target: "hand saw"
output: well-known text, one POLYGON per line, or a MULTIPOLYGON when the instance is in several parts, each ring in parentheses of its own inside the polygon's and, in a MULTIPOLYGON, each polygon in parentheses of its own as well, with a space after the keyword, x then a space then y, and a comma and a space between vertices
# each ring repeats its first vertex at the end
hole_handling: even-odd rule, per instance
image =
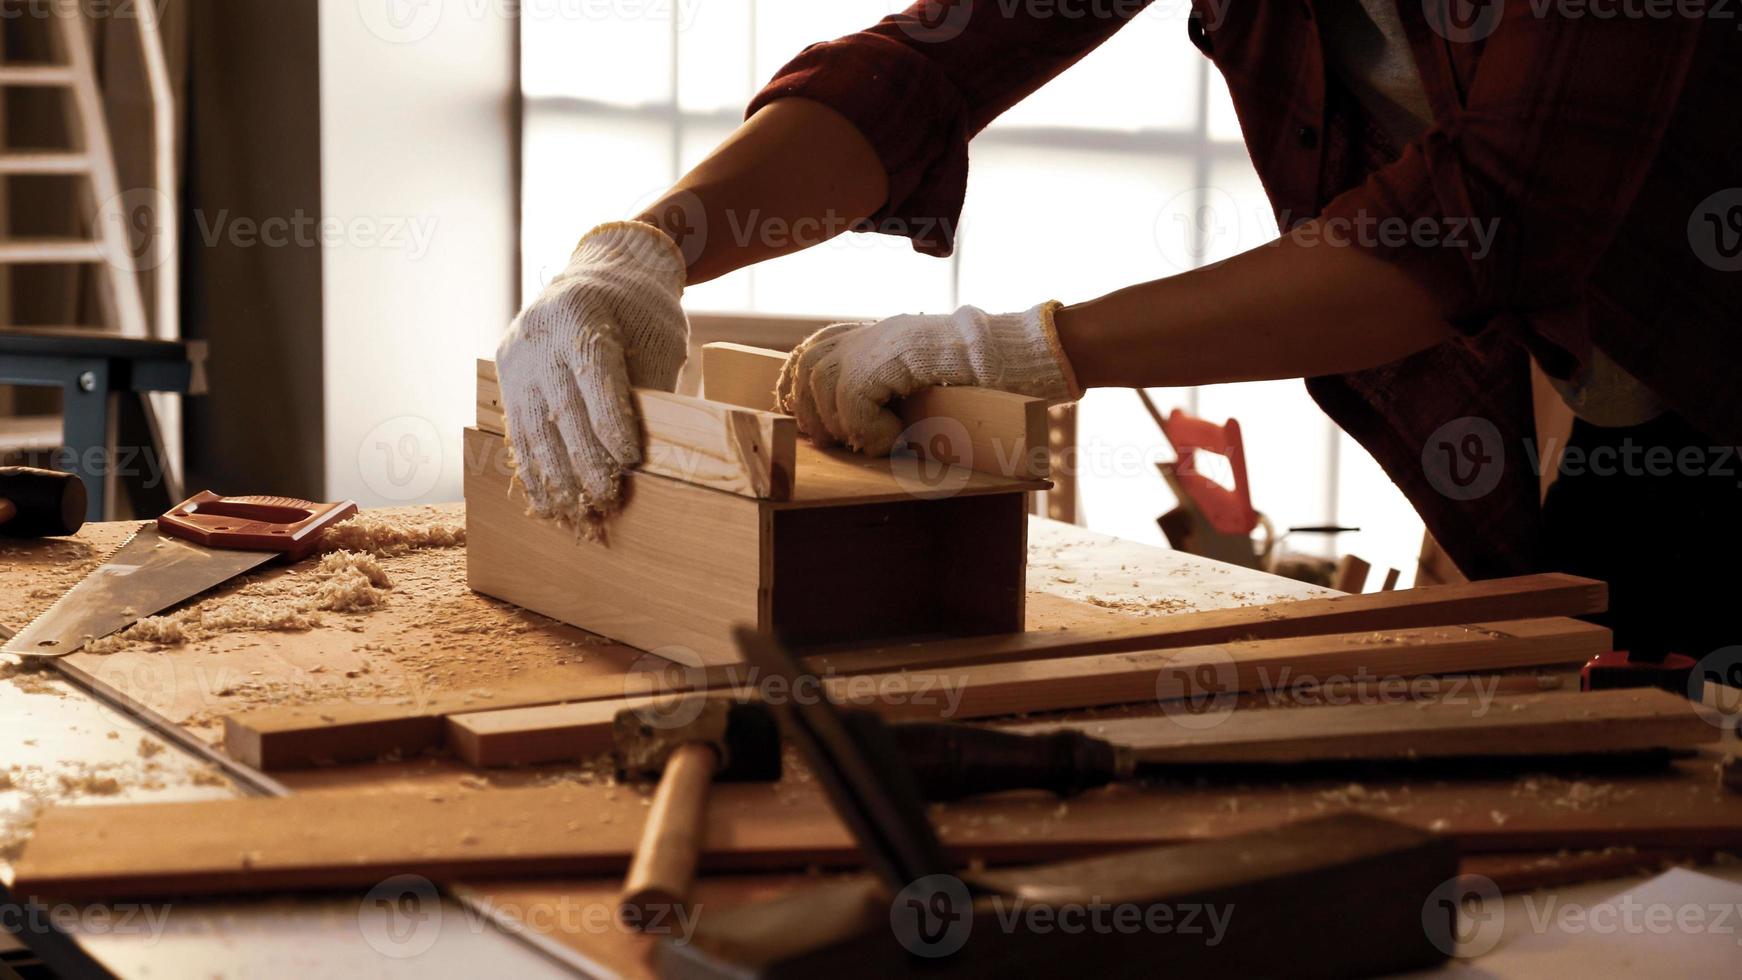
POLYGON ((259 496, 228 497, 204 491, 168 511, 153 524, 142 526, 117 552, 0 648, 0 652, 28 658, 58 658, 74 652, 90 641, 106 636, 277 558, 298 561, 317 548, 324 530, 356 514, 357 505, 350 501, 323 504, 285 497, 259 496))

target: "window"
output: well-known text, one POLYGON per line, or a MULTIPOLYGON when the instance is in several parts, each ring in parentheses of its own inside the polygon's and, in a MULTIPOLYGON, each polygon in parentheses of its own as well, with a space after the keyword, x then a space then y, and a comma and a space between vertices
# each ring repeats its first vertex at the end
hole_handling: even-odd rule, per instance
MULTIPOLYGON (((1222 81, 1186 38, 1187 3, 1164 0, 1148 9, 1108 43, 996 122, 974 142, 970 185, 954 256, 947 261, 918 255, 904 238, 857 234, 696 287, 686 297, 689 310, 872 318, 902 312, 941 312, 966 302, 1004 312, 1053 298, 1071 302, 1220 259, 1273 238, 1278 231, 1248 158, 1222 81)), ((595 223, 633 214, 730 134, 752 94, 803 46, 852 32, 907 4, 905 0, 740 0, 736 3, 624 1, 523 6, 523 87, 526 98, 523 249, 528 296, 562 266, 578 235, 595 223)), ((1244 431, 1255 503, 1279 527, 1342 522, 1365 528, 1333 544, 1381 566, 1412 570, 1422 528, 1412 511, 1367 455, 1334 428, 1297 381, 1153 391, 1164 411, 1176 406, 1211 419, 1239 418, 1244 431)), ((1093 391, 1080 408, 1081 520, 1098 531, 1164 544, 1154 519, 1174 504, 1153 463, 1172 454, 1131 391, 1093 391)), ((1309 537, 1289 547, 1321 552, 1333 543, 1309 537)))

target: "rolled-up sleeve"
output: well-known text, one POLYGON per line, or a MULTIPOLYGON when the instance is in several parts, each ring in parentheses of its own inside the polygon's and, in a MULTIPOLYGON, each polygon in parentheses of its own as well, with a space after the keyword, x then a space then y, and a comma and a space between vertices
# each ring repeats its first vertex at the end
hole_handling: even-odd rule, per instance
POLYGON ((967 0, 922 0, 910 8, 848 37, 809 46, 787 65, 751 101, 746 116, 781 98, 806 98, 830 107, 848 119, 872 144, 888 173, 889 197, 872 220, 879 231, 909 237, 918 251, 940 256, 951 254, 966 187, 969 140, 1000 114, 1087 54, 1145 8, 1149 0, 1088 6, 1071 17, 1060 7, 967 0))
MULTIPOLYGON (((1462 105, 1439 114, 1438 124, 1405 147, 1400 157, 1327 205, 1321 220, 1340 219, 1342 228, 1391 229, 1353 238, 1435 289, 1455 326, 1476 331, 1499 316, 1569 308, 1581 299, 1591 272, 1617 233, 1656 157, 1699 43, 1700 21, 1676 15, 1653 21, 1539 15, 1531 4, 1511 4, 1487 43, 1462 105), (1641 31, 1654 35, 1651 43, 1641 43, 1641 31)), ((1446 44, 1435 37, 1427 49, 1443 53, 1446 44)))

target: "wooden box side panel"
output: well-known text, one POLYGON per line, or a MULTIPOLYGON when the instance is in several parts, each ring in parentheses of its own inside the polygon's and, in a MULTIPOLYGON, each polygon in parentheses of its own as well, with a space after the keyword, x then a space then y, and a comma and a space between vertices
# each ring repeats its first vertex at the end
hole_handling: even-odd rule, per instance
POLYGON ((792 644, 820 644, 913 636, 966 635, 1023 631, 1026 590, 1026 518, 1024 497, 1018 493, 779 511, 773 512, 770 621, 778 634, 792 644))
POLYGON ((501 438, 469 428, 465 436, 465 491, 468 527, 468 583, 473 590, 675 660, 707 665, 738 661, 729 633, 734 624, 760 625, 762 510, 757 501, 643 473, 627 474, 625 508, 607 526, 604 541, 588 541, 553 522, 527 516, 524 494, 516 483, 511 489, 507 453, 501 438))

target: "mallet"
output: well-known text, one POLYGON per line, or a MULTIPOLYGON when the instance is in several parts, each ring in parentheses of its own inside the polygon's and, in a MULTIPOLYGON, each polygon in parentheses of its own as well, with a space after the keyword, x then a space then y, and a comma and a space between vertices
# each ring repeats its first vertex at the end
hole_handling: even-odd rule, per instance
POLYGON ((654 708, 626 709, 615 715, 613 729, 620 777, 660 779, 619 900, 619 919, 634 929, 686 902, 704 839, 708 789, 712 781, 777 781, 781 775, 781 745, 779 727, 771 712, 762 704, 738 704, 726 699, 697 696, 668 706, 665 717, 654 708))
POLYGON ((21 538, 72 535, 84 524, 87 502, 85 486, 78 475, 28 467, 0 467, 0 535, 21 538))

